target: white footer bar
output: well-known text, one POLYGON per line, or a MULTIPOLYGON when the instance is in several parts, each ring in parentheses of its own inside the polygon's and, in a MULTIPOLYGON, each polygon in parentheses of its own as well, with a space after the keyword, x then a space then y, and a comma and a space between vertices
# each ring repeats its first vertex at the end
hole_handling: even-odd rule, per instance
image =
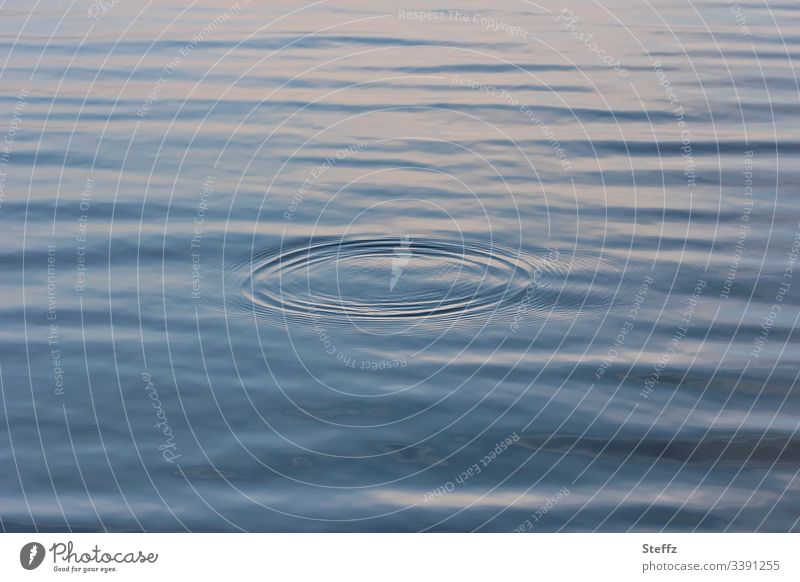
POLYGON ((442 579, 460 582, 498 580, 718 580, 767 581, 800 580, 798 534, 41 534, 4 534, 0 536, 0 580, 171 580, 195 576, 202 580, 257 580, 394 581, 413 582, 442 579))

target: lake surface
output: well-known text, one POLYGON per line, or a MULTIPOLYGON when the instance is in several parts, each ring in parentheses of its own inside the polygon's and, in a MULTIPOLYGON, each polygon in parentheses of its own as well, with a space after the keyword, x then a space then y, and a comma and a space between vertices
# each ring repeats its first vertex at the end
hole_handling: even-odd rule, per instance
POLYGON ((800 530, 799 344, 795 330, 800 314, 800 87, 795 66, 800 38, 800 7, 796 3, 728 2, 453 2, 435 6, 349 2, 195 2, 187 9, 162 2, 0 2, 0 406, 0 524, 5 531, 783 531, 800 530))

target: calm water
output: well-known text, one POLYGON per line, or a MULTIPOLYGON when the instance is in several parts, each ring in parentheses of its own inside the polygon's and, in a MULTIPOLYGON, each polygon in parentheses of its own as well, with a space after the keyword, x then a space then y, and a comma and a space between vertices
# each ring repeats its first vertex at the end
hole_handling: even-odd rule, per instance
POLYGON ((800 87, 794 66, 800 34, 800 7, 795 3, 725 2, 452 2, 430 7, 379 2, 262 3, 198 1, 188 11, 162 2, 0 2, 0 300, 0 523, 6 531, 418 531, 783 531, 800 529, 798 351, 800 216, 800 87))

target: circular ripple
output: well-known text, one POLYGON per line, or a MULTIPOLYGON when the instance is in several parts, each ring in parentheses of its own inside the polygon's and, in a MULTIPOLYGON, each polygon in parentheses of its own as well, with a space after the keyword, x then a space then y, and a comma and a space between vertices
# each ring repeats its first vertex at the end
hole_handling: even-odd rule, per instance
POLYGON ((522 252, 497 244, 416 238, 372 238, 323 240, 263 251, 225 266, 226 285, 231 291, 225 299, 225 311, 268 316, 280 313, 289 317, 385 321, 416 320, 424 318, 470 318, 482 314, 503 314, 502 318, 577 316, 610 307, 629 286, 619 286, 623 271, 618 260, 605 253, 584 250, 559 252, 551 249, 522 252))
POLYGON ((242 294, 258 308, 277 310, 296 315, 340 316, 352 319, 408 319, 450 316, 468 316, 487 311, 521 295, 532 275, 529 266, 508 249, 496 245, 458 244, 442 241, 396 238, 323 241, 265 256, 253 262, 252 275, 242 286, 242 294))

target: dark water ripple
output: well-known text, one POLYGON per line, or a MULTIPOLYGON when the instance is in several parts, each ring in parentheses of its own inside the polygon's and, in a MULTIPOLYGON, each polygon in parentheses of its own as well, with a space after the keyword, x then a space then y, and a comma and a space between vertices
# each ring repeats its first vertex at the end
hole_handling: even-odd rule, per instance
POLYGON ((573 316, 607 308, 627 294, 615 287, 621 282, 621 258, 584 250, 569 253, 551 249, 523 250, 477 241, 407 238, 398 237, 318 240, 262 251, 244 259, 229 261, 224 265, 227 293, 204 299, 233 317, 238 313, 263 318, 314 318, 363 320, 391 325, 395 319, 417 320, 439 318, 464 322, 482 315, 496 319, 505 318, 523 302, 526 316, 573 316))

